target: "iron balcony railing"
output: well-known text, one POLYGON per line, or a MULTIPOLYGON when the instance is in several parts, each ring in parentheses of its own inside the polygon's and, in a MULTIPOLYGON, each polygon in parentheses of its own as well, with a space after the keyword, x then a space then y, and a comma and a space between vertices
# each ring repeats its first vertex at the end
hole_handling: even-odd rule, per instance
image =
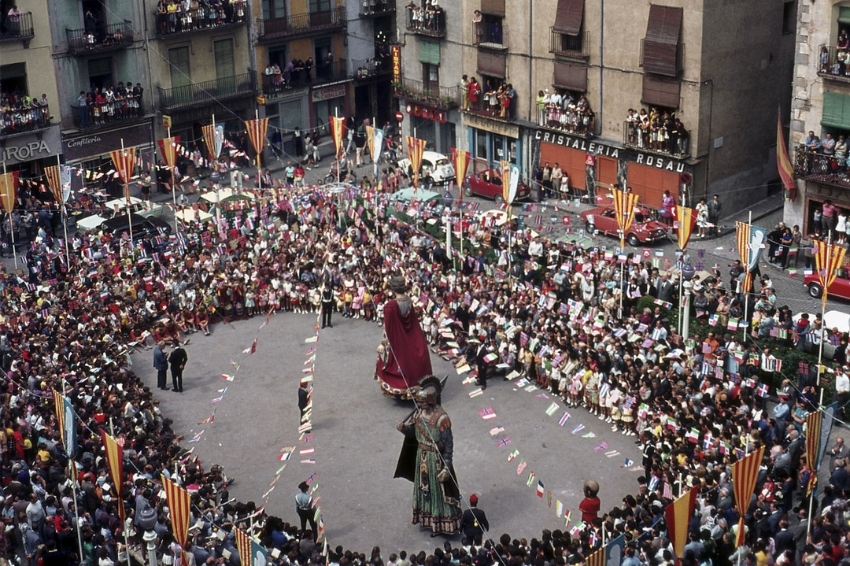
POLYGON ((42 129, 51 126, 50 117, 49 106, 45 105, 26 108, 27 109, 0 110, 0 136, 5 136, 42 129))
POLYGON ((796 176, 806 179, 846 189, 850 188, 850 175, 848 171, 846 158, 840 159, 834 155, 824 155, 808 149, 800 144, 795 151, 794 171, 796 176))
POLYGON ((8 41, 29 40, 34 37, 34 30, 31 12, 23 12, 17 17, 17 21, 11 21, 15 16, 7 16, 3 26, 0 29, 0 41, 8 41))
POLYGON ((421 35, 438 38, 442 38, 446 37, 446 14, 442 7, 439 6, 435 8, 422 9, 416 6, 406 6, 406 29, 410 32, 421 35))
POLYGON ((843 81, 850 81, 850 50, 838 49, 835 47, 828 47, 825 45, 821 45, 815 62, 818 74, 826 78, 843 81))
POLYGON ((348 67, 345 58, 330 64, 321 64, 308 70, 304 68, 270 75, 262 74, 261 78, 264 94, 272 94, 283 92, 287 90, 319 85, 348 78, 348 67))
POLYGON ((414 79, 403 78, 402 84, 395 84, 396 95, 407 100, 418 102, 438 108, 447 110, 458 107, 460 102, 460 96, 459 85, 448 87, 428 85, 414 79))
POLYGON ((269 40, 290 37, 325 33, 335 28, 343 28, 347 25, 344 6, 339 6, 330 10, 318 12, 304 13, 278 18, 257 19, 259 40, 269 40))
POLYGON ((396 0, 362 0, 361 9, 359 14, 361 18, 369 18, 383 16, 396 11, 396 0))
POLYGON ((72 115, 75 128, 83 130, 106 127, 117 122, 123 122, 137 120, 145 116, 144 106, 143 102, 138 106, 128 103, 119 107, 117 103, 97 105, 92 100, 85 108, 79 107, 76 102, 72 105, 72 115))
POLYGON ((243 74, 170 88, 159 87, 159 102, 162 109, 170 109, 207 104, 220 100, 255 93, 257 89, 255 72, 249 72, 243 74))
POLYGON ((222 18, 218 11, 208 8, 199 7, 198 9, 178 12, 171 14, 154 12, 157 26, 156 30, 159 37, 203 31, 244 24, 246 20, 244 8, 240 17, 236 10, 231 11, 229 18, 226 11, 222 18))
POLYGON ((586 59, 588 55, 589 35, 586 31, 575 35, 571 35, 555 31, 554 27, 550 27, 550 47, 549 52, 560 57, 580 59, 586 59))
POLYGON ((125 20, 124 22, 108 25, 100 25, 87 29, 66 29, 66 33, 69 49, 72 54, 85 54, 97 51, 113 50, 125 47, 133 43, 134 35, 131 23, 125 20))
POLYGON ((392 72, 392 66, 391 61, 388 57, 382 59, 376 58, 361 60, 352 60, 352 75, 357 80, 367 80, 388 75, 392 72))
POLYGON ((651 140, 651 133, 647 130, 641 130, 637 122, 624 121, 622 126, 623 144, 624 146, 641 150, 646 152, 669 155, 678 158, 686 158, 689 154, 689 143, 690 139, 687 135, 683 136, 678 136, 674 135, 662 141, 653 143, 651 140))

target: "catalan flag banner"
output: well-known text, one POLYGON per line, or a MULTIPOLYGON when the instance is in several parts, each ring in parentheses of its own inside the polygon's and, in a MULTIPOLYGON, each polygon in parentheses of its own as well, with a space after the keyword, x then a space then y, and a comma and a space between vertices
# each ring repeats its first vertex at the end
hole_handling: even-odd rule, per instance
POLYGON ((454 167, 457 185, 460 189, 459 191, 460 199, 462 202, 463 195, 462 184, 466 176, 469 163, 471 159, 470 151, 460 150, 456 148, 452 148, 452 159, 454 167))
POLYGON ((263 566, 269 562, 269 557, 266 550, 241 529, 234 527, 233 530, 237 545, 237 548, 242 566, 263 566))
MULTIPOLYGON (((515 199, 517 191, 520 176, 519 169, 508 161, 501 161, 502 193, 502 199, 507 205, 511 205, 515 199)), ((510 214, 510 209, 508 209, 508 213, 510 214)))
POLYGON ((621 233, 621 243, 624 239, 633 222, 638 199, 638 194, 615 189, 612 189, 615 212, 619 229, 621 233))
POLYGON ((591 553, 588 557, 585 562, 585 566, 606 566, 607 560, 605 547, 601 547, 591 553))
POLYGON ((740 547, 744 542, 744 517, 755 489, 756 482, 758 475, 764 452, 764 447, 762 447, 740 460, 734 463, 732 467, 732 479, 735 501, 740 512, 737 537, 736 542, 736 546, 740 547))
POLYGON ((846 249, 841 246, 815 240, 814 244, 816 275, 823 289, 822 300, 826 303, 828 289, 832 285, 836 278, 839 270, 842 266, 845 258, 846 249))
POLYGON ((265 146, 268 126, 268 118, 259 118, 252 120, 246 120, 245 123, 249 138, 257 155, 257 166, 259 169, 261 163, 260 156, 265 146))
POLYGON ((64 419, 65 415, 64 408, 64 395, 55 390, 53 391, 54 409, 56 414, 58 426, 63 444, 65 443, 65 432, 64 419))
POLYGON ((697 215, 694 209, 677 204, 676 209, 676 216, 678 224, 677 233, 677 243, 679 248, 684 251, 689 241, 693 231, 696 225, 697 215))
POLYGON ((345 135, 345 119, 340 117, 329 116, 328 124, 329 123, 333 141, 334 140, 335 154, 338 159, 343 150, 343 142, 345 135))
POLYGON ((167 500, 174 537, 176 541, 183 545, 187 542, 191 515, 190 509, 191 499, 186 489, 173 482, 163 475, 161 477, 167 500))
POLYGON ((120 517, 123 523, 125 516, 125 511, 123 501, 123 447, 111 436, 101 429, 101 439, 106 452, 106 456, 111 478, 118 496, 118 509, 120 517))
POLYGON ((136 147, 122 150, 115 150, 110 153, 114 167, 124 184, 129 183, 131 177, 132 177, 135 166, 136 147))
POLYGON ((224 131, 223 125, 216 126, 214 123, 212 124, 202 126, 203 139, 211 160, 217 160, 223 147, 224 131))
POLYGON ((797 194, 797 188, 793 176, 793 171, 784 135, 781 118, 781 111, 777 112, 777 166, 780 177, 791 201, 795 201, 797 194))
POLYGON ((819 450, 821 441, 822 423, 822 410, 816 410, 809 413, 806 417, 806 460, 809 467, 812 471, 806 490, 807 495, 812 493, 817 483, 817 475, 819 460, 819 450))
POLYGON ((59 203, 63 202, 61 175, 59 165, 45 167, 45 174, 47 178, 49 188, 55 200, 59 203))
POLYGON ((177 148, 180 143, 180 136, 173 136, 170 137, 159 139, 157 143, 161 154, 165 162, 170 169, 176 166, 177 148))
POLYGON ((413 173, 413 181, 414 189, 418 188, 419 175, 425 147, 427 142, 423 139, 415 138, 411 136, 405 136, 406 145, 413 173))
POLYGON ((744 222, 737 222, 737 250, 741 261, 746 270, 745 276, 742 288, 740 291, 746 293, 752 288, 752 272, 758 264, 767 234, 764 229, 744 222))
POLYGON ((14 208, 16 202, 18 182, 19 182, 19 171, 14 171, 0 175, 0 203, 2 203, 3 210, 10 213, 14 208))
POLYGON ((688 527, 695 505, 698 488, 693 486, 665 508, 665 521, 667 526, 668 536, 672 543, 677 565, 684 551, 684 547, 687 542, 688 534, 688 527))
POLYGON ((61 393, 53 390, 54 404, 54 408, 56 413, 58 426, 66 456, 70 459, 74 457, 76 450, 76 417, 70 400, 61 393))

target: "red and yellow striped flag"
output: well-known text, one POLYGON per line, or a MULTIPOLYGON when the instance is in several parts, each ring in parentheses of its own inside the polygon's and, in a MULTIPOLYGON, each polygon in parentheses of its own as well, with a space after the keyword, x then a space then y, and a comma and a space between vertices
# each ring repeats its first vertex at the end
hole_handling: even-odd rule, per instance
POLYGON ((677 243, 680 250, 684 251, 689 241, 693 231, 696 225, 697 215, 694 209, 677 204, 676 209, 676 216, 678 224, 677 233, 677 243))
POLYGON ((797 188, 793 176, 793 170, 785 141, 780 112, 777 113, 777 166, 780 177, 791 201, 795 200, 797 193, 797 188))
POLYGON ((208 151, 209 157, 212 161, 216 161, 218 157, 216 149, 216 142, 215 123, 202 126, 203 139, 208 151))
POLYGON ((186 489, 183 488, 170 480, 164 476, 161 476, 165 493, 166 493, 173 533, 175 539, 182 547, 187 542, 188 536, 189 524, 191 515, 190 508, 191 499, 186 489))
POLYGON ((47 178, 49 188, 57 203, 62 203, 63 201, 62 195, 61 176, 59 165, 53 165, 45 168, 45 174, 47 178))
POLYGON ((413 173, 413 181, 414 191, 418 186, 420 169, 426 144, 426 140, 421 139, 410 136, 405 136, 406 145, 413 173))
POLYGON ((748 268, 749 262, 749 249, 751 237, 751 227, 749 223, 737 221, 737 225, 736 236, 737 250, 742 264, 745 270, 744 278, 739 292, 744 293, 748 293, 752 287, 752 274, 748 268))
POLYGON ((334 143, 336 159, 338 160, 343 150, 343 143, 345 132, 345 118, 332 116, 329 116, 329 124, 333 141, 334 143))
POLYGON ((135 168, 136 147, 121 150, 115 150, 110 153, 114 167, 124 184, 124 194, 128 208, 131 204, 129 189, 129 183, 135 168))
POLYGON ((821 438, 822 422, 822 411, 820 409, 810 412, 806 417, 806 460, 808 465, 812 472, 806 490, 807 495, 811 493, 817 483, 817 476, 819 460, 819 451, 821 438))
POLYGON ((586 566, 606 566, 606 547, 604 546, 592 552, 587 558, 585 562, 586 566))
POLYGON ((616 219, 617 218, 618 227, 621 233, 621 241, 625 239, 627 233, 633 223, 635 212, 639 197, 636 193, 621 191, 623 190, 612 189, 616 219))
POLYGON ((732 478, 734 495, 739 514, 738 533, 737 532, 736 546, 740 547, 744 541, 744 517, 749 507, 754 490, 764 452, 764 445, 757 450, 732 465, 732 478))
POLYGON ((677 565, 684 551, 684 547, 687 541, 688 533, 688 527, 694 508, 698 491, 697 487, 692 487, 665 508, 665 519, 669 538, 673 545, 674 554, 677 565))
POLYGON ((268 118, 258 118, 253 120, 246 120, 245 123, 249 138, 257 154, 261 154, 265 146, 268 123, 268 118))
POLYGON ((101 439, 106 452, 106 456, 111 476, 118 498, 117 505, 120 517, 123 523, 125 516, 125 511, 123 501, 123 447, 111 436, 101 429, 101 439))
POLYGON ((828 290, 837 277, 838 271, 842 266, 845 258, 846 249, 842 246, 819 241, 814 241, 815 251, 815 265, 818 279, 823 289, 822 300, 826 302, 828 290))
POLYGON ((63 394, 53 389, 54 406, 57 419, 57 426, 60 432, 61 439, 63 443, 63 446, 66 446, 66 438, 64 422, 65 413, 64 400, 63 394))
MULTIPOLYGON (((452 148, 452 158, 455 171, 456 181, 457 186, 461 188, 466 175, 471 156, 470 151, 460 150, 456 148, 452 148)), ((459 190, 461 202, 462 200, 462 190, 459 190)))
POLYGON ((14 208, 17 196, 17 189, 19 181, 19 171, 14 171, 4 174, 0 174, 0 202, 5 212, 10 213, 14 208))
POLYGON ((242 530, 234 525, 233 530, 241 563, 241 566, 252 566, 253 562, 251 538, 242 530))
POLYGON ((165 162, 169 168, 173 168, 176 164, 177 150, 177 146, 180 142, 180 136, 174 136, 170 137, 164 138, 158 140, 158 146, 165 162))

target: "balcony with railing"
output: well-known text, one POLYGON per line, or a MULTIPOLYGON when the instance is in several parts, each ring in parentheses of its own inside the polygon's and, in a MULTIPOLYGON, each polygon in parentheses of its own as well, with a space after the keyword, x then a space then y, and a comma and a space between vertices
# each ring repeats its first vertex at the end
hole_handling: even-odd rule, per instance
POLYGON ((12 21, 15 16, 7 16, 3 26, 0 29, 0 42, 19 41, 23 41, 27 42, 34 37, 34 30, 31 12, 23 12, 15 18, 18 21, 12 21))
POLYGON ((550 27, 550 45, 549 52, 557 57, 562 58, 586 61, 588 58, 589 33, 585 31, 576 35, 571 35, 555 31, 554 27, 550 27))
POLYGON ((0 110, 0 137, 2 137, 44 129, 51 126, 50 114, 48 105, 41 106, 36 101, 35 104, 27 108, 21 108, 5 110, 0 110))
POLYGON ((850 189, 850 173, 848 169, 846 160, 839 161, 835 155, 825 155, 809 149, 802 145, 798 145, 795 150, 794 172, 797 177, 845 189, 850 189))
POLYGON ((258 35, 258 40, 262 42, 274 40, 325 34, 336 29, 344 29, 347 24, 344 6, 339 6, 330 10, 318 12, 303 13, 279 18, 257 19, 258 35))
POLYGON ((660 134, 666 139, 653 142, 650 129, 641 129, 639 122, 625 120, 622 127, 623 143, 625 147, 636 149, 643 152, 669 156, 679 159, 683 159, 689 156, 689 137, 686 132, 684 136, 674 132, 660 134))
POLYGON ((237 10, 225 12, 223 18, 218 11, 209 8, 200 7, 193 10, 181 11, 171 14, 155 11, 157 37, 163 37, 189 34, 214 30, 221 30, 242 25, 246 23, 244 8, 241 17, 237 10))
POLYGON ((473 22, 473 36, 475 45, 479 47, 496 50, 508 50, 507 43, 505 36, 505 30, 501 22, 483 21, 481 22, 473 22))
POLYGON ((446 87, 427 84, 413 79, 403 78, 403 82, 394 84, 395 92, 396 96, 412 102, 417 102, 440 109, 449 110, 459 107, 460 103, 460 93, 459 86, 446 87))
POLYGON ((389 58, 374 58, 363 60, 352 60, 352 74, 355 80, 365 82, 382 79, 388 77, 392 72, 392 64, 389 58))
POLYGON ((816 61, 817 69, 818 74, 824 78, 841 82, 850 83, 850 51, 838 49, 835 47, 828 47, 825 45, 821 45, 816 61))
POLYGON ((159 102, 161 110, 168 110, 198 106, 246 95, 253 95, 257 89, 255 72, 249 72, 243 74, 208 81, 169 88, 159 87, 159 102))
POLYGON ((264 94, 273 96, 292 90, 318 86, 348 78, 348 69, 347 60, 342 59, 329 64, 321 64, 313 68, 295 68, 281 72, 280 74, 262 75, 262 86, 264 94))
POLYGON ((125 101, 118 101, 111 103, 105 102, 98 104, 90 100, 86 108, 81 107, 75 102, 71 107, 74 127, 79 130, 92 130, 111 127, 119 123, 133 122, 145 119, 144 104, 130 97, 125 101))
POLYGON ((127 19, 123 22, 109 25, 99 25, 92 29, 66 29, 66 33, 69 50, 73 55, 86 55, 91 53, 111 51, 125 48, 133 43, 134 35, 131 23, 127 19))
POLYGON ((359 15, 361 19, 366 18, 373 18, 393 14, 396 10, 396 0, 363 0, 359 15))
POLYGON ((409 32, 430 37, 439 38, 446 38, 446 14, 442 7, 429 5, 425 10, 415 5, 406 7, 406 28, 409 32))

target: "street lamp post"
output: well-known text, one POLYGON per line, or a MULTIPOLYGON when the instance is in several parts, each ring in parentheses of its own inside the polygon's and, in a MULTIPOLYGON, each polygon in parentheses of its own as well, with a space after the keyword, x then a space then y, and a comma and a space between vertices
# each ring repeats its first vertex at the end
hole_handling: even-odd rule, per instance
POLYGON ((139 512, 138 519, 138 526, 144 530, 143 540, 146 544, 146 548, 148 553, 148 566, 157 566, 157 546, 156 542, 158 537, 154 529, 157 522, 157 514, 154 508, 147 506, 139 512))
POLYGON ((680 275, 683 281, 682 285, 684 297, 680 297, 680 302, 682 306, 682 327, 681 334, 683 343, 688 340, 689 334, 690 312, 690 299, 692 286, 691 281, 695 275, 695 270, 690 261, 690 257, 684 256, 684 261, 680 275))

